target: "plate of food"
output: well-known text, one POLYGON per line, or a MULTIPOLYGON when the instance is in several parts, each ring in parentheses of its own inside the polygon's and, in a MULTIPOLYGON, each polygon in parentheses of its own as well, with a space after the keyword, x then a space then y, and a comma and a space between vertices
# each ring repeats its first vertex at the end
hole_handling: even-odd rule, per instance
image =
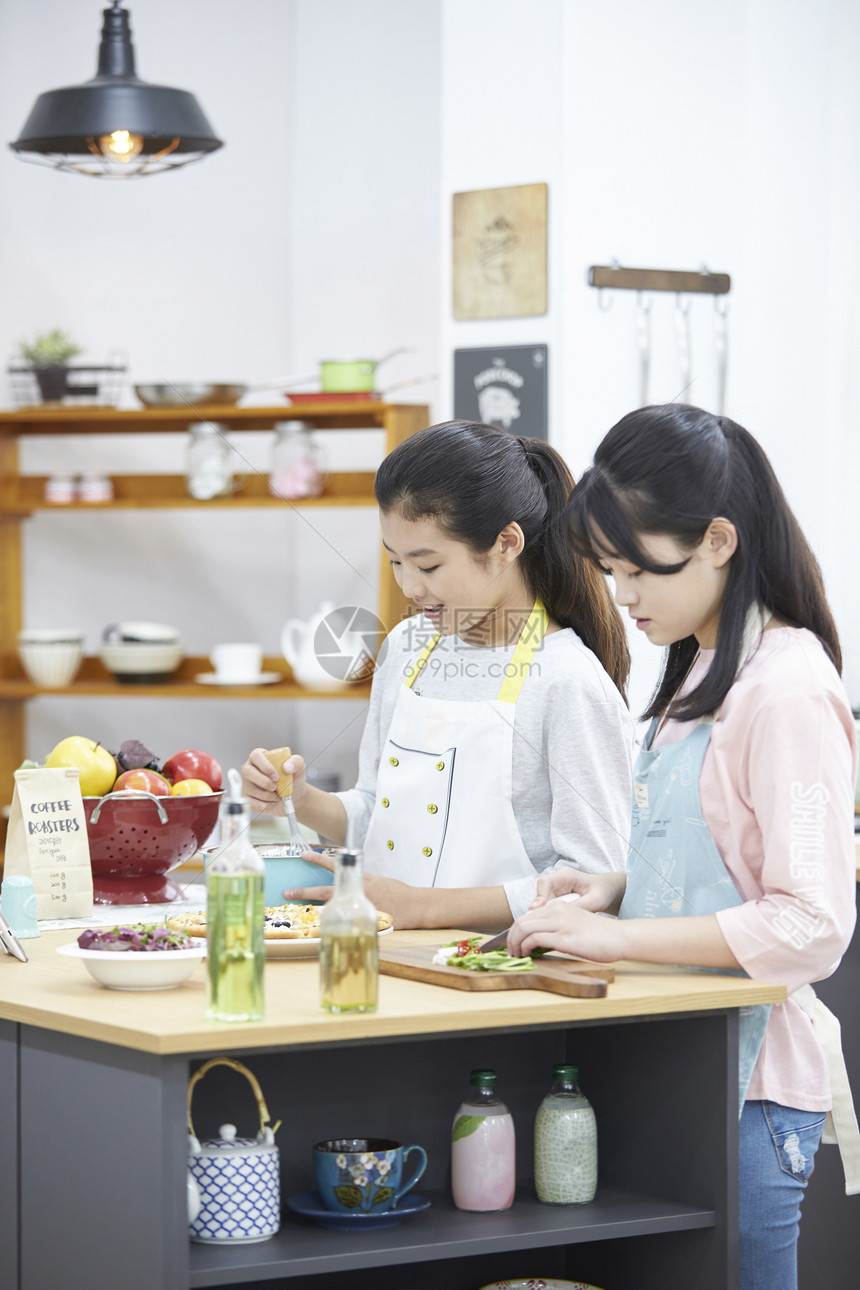
MULTIPOLYGON (((264 939, 267 958, 309 958, 318 956, 320 941, 320 914, 323 906, 292 902, 276 906, 267 906, 264 911, 264 939)), ((200 910, 193 912, 179 913, 167 918, 167 928, 192 937, 206 938, 206 911, 200 910)), ((377 915, 378 932, 384 934, 393 931, 393 921, 390 915, 380 911, 377 915)))
POLYGON ((186 980, 206 956, 206 944, 174 929, 145 924, 128 924, 109 928, 88 929, 79 936, 77 941, 58 947, 57 953, 66 957, 77 958, 96 981, 108 988, 137 991, 174 988, 186 980))

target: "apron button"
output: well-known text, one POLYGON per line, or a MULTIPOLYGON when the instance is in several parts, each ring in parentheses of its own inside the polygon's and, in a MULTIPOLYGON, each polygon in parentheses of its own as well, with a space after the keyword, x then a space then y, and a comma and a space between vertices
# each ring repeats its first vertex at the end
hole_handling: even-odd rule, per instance
POLYGON ((395 757, 390 757, 389 760, 389 764, 394 767, 397 767, 399 764, 399 760, 395 757))
POLYGON ((445 767, 445 762, 440 760, 440 761, 436 763, 436 767, 437 771, 442 771, 445 767))
POLYGON ((388 849, 393 851, 394 847, 394 843, 393 840, 388 840, 386 845, 388 849))
POLYGON ((427 857, 432 856, 432 848, 428 846, 422 849, 422 854, 427 857))
POLYGON ((438 806, 434 804, 428 804, 427 809, 428 813, 433 814, 438 813, 438 806))
POLYGON ((386 808, 390 805, 388 797, 381 799, 381 803, 382 807, 386 808))

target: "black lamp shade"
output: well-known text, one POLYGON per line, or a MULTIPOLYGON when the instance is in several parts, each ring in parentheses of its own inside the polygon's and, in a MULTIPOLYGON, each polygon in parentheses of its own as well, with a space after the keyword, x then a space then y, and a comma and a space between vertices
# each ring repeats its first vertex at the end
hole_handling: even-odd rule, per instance
POLYGON ((146 83, 136 76, 128 12, 116 5, 105 11, 97 76, 86 83, 40 93, 18 139, 9 145, 21 158, 98 177, 126 178, 175 168, 202 157, 222 146, 194 96, 187 91, 146 83), (136 152, 131 160, 104 157, 99 141, 119 130, 136 139, 136 152))
POLYGON ((146 151, 158 151, 178 137, 177 152, 198 151, 211 152, 222 146, 194 96, 187 91, 149 84, 134 78, 112 78, 108 81, 96 79, 80 85, 48 91, 39 95, 18 139, 10 146, 16 151, 90 153, 87 138, 98 138, 120 128, 144 137, 146 151))

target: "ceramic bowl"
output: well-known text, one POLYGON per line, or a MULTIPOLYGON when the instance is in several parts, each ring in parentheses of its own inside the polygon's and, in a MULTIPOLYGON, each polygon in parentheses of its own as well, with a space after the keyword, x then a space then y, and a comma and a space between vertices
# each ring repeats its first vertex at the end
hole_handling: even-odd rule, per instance
POLYGON ((152 684, 167 679, 176 671, 184 656, 184 647, 180 641, 162 643, 136 642, 105 642, 100 646, 99 657, 108 670, 122 683, 152 684))
POLYGON ((138 991, 175 988, 186 980, 206 956, 206 943, 202 940, 200 945, 190 949, 144 952, 83 949, 75 942, 57 948, 57 953, 70 958, 80 959, 88 972, 100 984, 112 989, 138 991))
POLYGON ((562 1280, 554 1278, 514 1278, 491 1283, 481 1288, 481 1290, 600 1290, 590 1283, 585 1283, 578 1281, 562 1280))
POLYGON ((254 847, 265 865, 264 888, 264 902, 266 906, 281 905, 284 901, 283 890, 305 887, 333 885, 333 875, 329 870, 302 859, 300 855, 292 854, 293 848, 288 845, 263 845, 254 847))
POLYGON ((72 629, 29 629, 18 632, 18 653, 25 671, 33 684, 46 688, 63 688, 70 683, 78 671, 84 650, 84 635, 72 629))

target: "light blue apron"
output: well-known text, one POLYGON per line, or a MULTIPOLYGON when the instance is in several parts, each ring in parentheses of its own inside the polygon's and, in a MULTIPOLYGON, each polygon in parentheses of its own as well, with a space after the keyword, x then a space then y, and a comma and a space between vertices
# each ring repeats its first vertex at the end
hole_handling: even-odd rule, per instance
MULTIPOLYGON (((706 717, 681 741, 654 750, 651 746, 659 724, 656 719, 651 723, 634 769, 633 782, 634 799, 630 849, 627 861, 627 885, 618 916, 628 918, 708 915, 743 903, 702 816, 698 781, 713 727, 713 717, 706 717)), ((745 1095, 762 1043, 772 1006, 755 1005, 739 1009, 739 1114, 743 1107, 745 1095)), ((742 969, 715 969, 721 973, 748 976, 742 969)))

